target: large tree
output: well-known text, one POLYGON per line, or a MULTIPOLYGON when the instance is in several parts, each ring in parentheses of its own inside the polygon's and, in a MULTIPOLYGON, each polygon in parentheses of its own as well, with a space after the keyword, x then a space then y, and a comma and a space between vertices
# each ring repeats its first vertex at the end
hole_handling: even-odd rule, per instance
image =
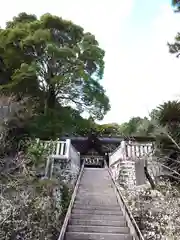
POLYGON ((20 98, 27 94, 32 96, 37 95, 43 100, 45 110, 48 108, 53 109, 57 103, 63 106, 71 106, 77 109, 81 112, 85 111, 97 119, 102 119, 104 115, 110 109, 109 100, 105 93, 105 91, 99 81, 103 78, 104 66, 104 51, 100 48, 98 43, 94 36, 90 33, 85 33, 83 28, 61 18, 50 14, 46 14, 37 19, 36 15, 29 15, 25 13, 21 13, 11 21, 7 23, 6 28, 0 30, 0 55, 3 62, 3 73, 6 78, 5 85, 3 81, 0 89, 6 92, 9 90, 15 92, 20 98))

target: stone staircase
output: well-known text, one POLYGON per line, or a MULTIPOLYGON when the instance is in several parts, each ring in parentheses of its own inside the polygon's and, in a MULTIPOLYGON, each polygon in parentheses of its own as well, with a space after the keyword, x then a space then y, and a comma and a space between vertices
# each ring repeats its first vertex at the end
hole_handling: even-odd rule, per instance
POLYGON ((78 190, 72 210, 65 235, 65 240, 131 240, 133 239, 131 235, 124 216, 119 205, 117 201, 116 195, 112 185, 112 181, 107 169, 105 168, 84 168, 84 170, 79 186, 78 190))

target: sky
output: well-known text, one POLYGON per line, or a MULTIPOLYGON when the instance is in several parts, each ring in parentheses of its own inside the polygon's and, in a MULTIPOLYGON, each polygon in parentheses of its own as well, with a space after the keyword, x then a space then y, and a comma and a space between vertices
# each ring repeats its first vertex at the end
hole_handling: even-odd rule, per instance
POLYGON ((0 26, 4 27, 6 22, 10 20, 20 12, 34 13, 38 16, 48 12, 62 17, 82 26, 84 30, 90 32, 95 35, 100 45, 106 51, 105 60, 105 68, 104 77, 102 83, 105 88, 110 99, 111 110, 105 117, 102 123, 114 122, 121 123, 127 121, 134 116, 147 116, 150 111, 158 105, 165 101, 179 98, 180 94, 180 80, 179 69, 180 59, 169 53, 167 42, 172 43, 177 32, 180 31, 180 14, 174 13, 171 4, 171 0, 110 0, 112 1, 96 0, 87 1, 81 0, 53 0, 49 1, 35 0, 28 1, 22 0, 5 0, 0 9, 0 26))

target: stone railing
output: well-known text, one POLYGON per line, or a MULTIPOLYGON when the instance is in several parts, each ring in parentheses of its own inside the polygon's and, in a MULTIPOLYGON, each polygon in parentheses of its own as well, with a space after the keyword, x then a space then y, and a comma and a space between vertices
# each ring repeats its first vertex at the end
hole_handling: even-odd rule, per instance
POLYGON ((68 144, 70 144, 68 139, 65 141, 58 141, 60 140, 52 141, 43 141, 39 139, 37 139, 37 142, 41 142, 40 143, 44 148, 49 150, 50 157, 53 158, 68 158, 69 156, 69 151, 70 145, 68 144))
POLYGON ((41 145, 43 145, 45 149, 49 150, 49 155, 47 159, 45 171, 45 177, 47 177, 51 178, 54 173, 56 172, 57 174, 63 171, 65 172, 66 170, 72 172, 72 175, 77 175, 77 172, 79 172, 80 166, 80 155, 77 151, 73 146, 72 146, 70 138, 65 141, 58 141, 60 140, 54 141, 42 141, 38 139, 37 142, 40 142, 41 145))
POLYGON ((79 173, 80 165, 80 153, 78 152, 77 151, 72 144, 71 145, 69 138, 68 140, 69 152, 68 156, 68 160, 70 160, 71 166, 71 168, 72 172, 76 174, 78 171, 79 173))
POLYGON ((147 159, 151 160, 153 148, 153 144, 151 143, 141 143, 126 141, 122 141, 120 145, 109 157, 109 167, 112 174, 114 180, 117 180, 125 184, 129 186, 127 187, 131 187, 135 185, 139 185, 144 184, 146 180, 145 177, 144 173, 145 159, 147 160, 147 159))

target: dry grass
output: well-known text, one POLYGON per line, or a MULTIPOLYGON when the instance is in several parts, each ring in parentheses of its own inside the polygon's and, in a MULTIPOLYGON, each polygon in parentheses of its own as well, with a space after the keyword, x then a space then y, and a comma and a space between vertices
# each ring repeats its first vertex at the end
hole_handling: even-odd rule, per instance
POLYGON ((38 156, 38 162, 36 160, 32 155, 33 155, 31 150, 31 154, 26 154, 21 153, 15 158, 4 158, 0 160, 0 240, 7 240, 11 239, 16 240, 54 240, 58 238, 59 233, 69 199, 73 186, 72 184, 67 186, 71 173, 66 173, 66 178, 61 174, 61 178, 43 179, 40 175, 45 169, 45 161, 46 157, 43 153, 39 156, 34 151, 34 156, 38 156))
POLYGON ((142 232, 145 239, 148 240, 180 240, 180 211, 179 207, 180 201, 180 191, 176 188, 172 186, 169 182, 163 181, 158 184, 156 191, 149 188, 136 188, 132 190, 126 190, 122 191, 126 200, 126 201, 130 208, 137 222, 139 227, 142 232))

